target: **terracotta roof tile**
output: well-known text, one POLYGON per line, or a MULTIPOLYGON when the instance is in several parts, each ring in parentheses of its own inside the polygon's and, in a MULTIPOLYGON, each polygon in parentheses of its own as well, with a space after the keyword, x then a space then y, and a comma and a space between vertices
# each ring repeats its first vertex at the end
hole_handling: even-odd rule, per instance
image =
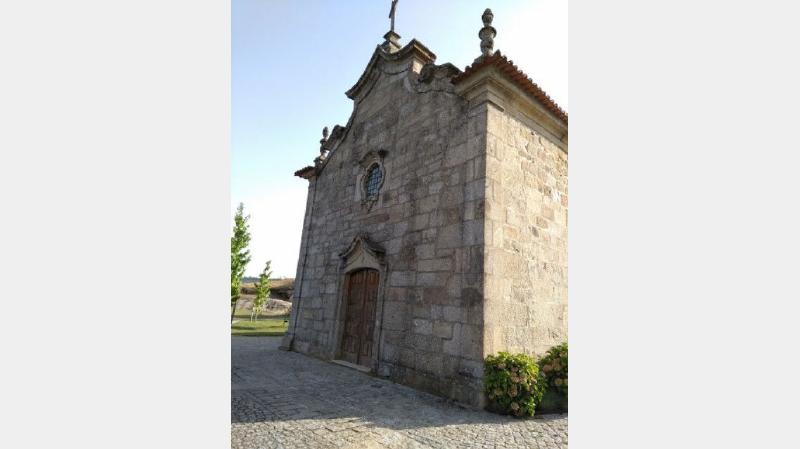
POLYGON ((497 50, 493 55, 481 57, 472 64, 466 68, 464 72, 456 76, 452 80, 452 84, 458 84, 485 67, 494 66, 502 73, 524 91, 528 93, 546 106, 546 108, 565 123, 568 123, 568 116, 548 95, 511 61, 504 56, 497 50))

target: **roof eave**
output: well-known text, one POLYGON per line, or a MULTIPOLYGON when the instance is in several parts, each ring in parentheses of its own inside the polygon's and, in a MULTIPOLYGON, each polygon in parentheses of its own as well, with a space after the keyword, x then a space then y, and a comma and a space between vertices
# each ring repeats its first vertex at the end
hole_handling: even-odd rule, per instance
POLYGON ((493 67, 509 81, 519 88, 529 96, 540 103, 557 119, 563 122, 564 126, 568 125, 568 114, 550 98, 548 94, 535 83, 523 72, 515 65, 498 51, 489 56, 482 56, 474 61, 473 64, 467 67, 464 72, 456 76, 451 80, 454 85, 461 84, 483 72, 493 67))

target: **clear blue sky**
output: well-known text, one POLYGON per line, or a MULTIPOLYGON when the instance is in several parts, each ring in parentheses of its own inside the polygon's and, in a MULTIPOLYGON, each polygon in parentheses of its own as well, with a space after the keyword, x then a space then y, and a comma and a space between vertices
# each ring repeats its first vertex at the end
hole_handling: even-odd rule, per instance
MULTIPOLYGON (((344 94, 357 80, 389 26, 390 0, 329 1, 313 0, 232 0, 232 212, 240 201, 251 216, 251 261, 246 274, 256 276, 267 260, 272 260, 273 276, 295 277, 307 187, 307 181, 292 176, 294 171, 310 163, 317 156, 322 127, 346 124, 353 104, 344 94)), ((415 37, 436 54, 438 64, 449 62, 462 69, 480 54, 478 32, 482 25, 480 16, 488 6, 494 11, 495 47, 509 57, 560 105, 568 111, 567 55, 567 2, 563 0, 398 0, 395 28, 403 45, 415 37)))

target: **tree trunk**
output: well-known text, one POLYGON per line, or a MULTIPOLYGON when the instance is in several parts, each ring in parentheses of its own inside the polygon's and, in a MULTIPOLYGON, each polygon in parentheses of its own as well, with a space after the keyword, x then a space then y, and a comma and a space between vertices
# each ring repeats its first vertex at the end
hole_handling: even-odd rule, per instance
POLYGON ((233 323, 236 307, 237 302, 238 304, 238 299, 233 303, 232 307, 231 318, 231 323, 233 323))

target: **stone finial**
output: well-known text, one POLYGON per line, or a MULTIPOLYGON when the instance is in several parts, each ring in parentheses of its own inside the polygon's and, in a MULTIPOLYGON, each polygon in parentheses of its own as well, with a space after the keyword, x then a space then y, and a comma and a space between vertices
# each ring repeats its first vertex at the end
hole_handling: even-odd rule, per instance
POLYGON ((320 139, 320 153, 321 157, 325 152, 325 149, 324 144, 325 144, 327 140, 329 135, 329 131, 327 126, 325 126, 322 131, 322 139, 320 139))
POLYGON ((401 36, 393 31, 388 31, 384 36, 385 41, 381 44, 381 48, 388 53, 394 53, 398 51, 402 48, 400 44, 399 40, 401 36))
POLYGON ((493 51, 494 42, 493 39, 496 35, 496 29, 491 26, 494 17, 491 9, 487 8, 482 15, 483 26, 478 35, 481 40, 480 48, 483 56, 490 56, 493 51))
POLYGON ((384 36, 385 41, 380 46, 386 53, 396 53, 401 47, 399 40, 401 36, 395 32, 395 20, 396 8, 398 0, 392 0, 389 16, 390 20, 390 29, 384 36))
POLYGON ((317 166, 321 164, 321 163, 325 158, 326 154, 326 150, 324 145, 327 140, 329 135, 329 131, 327 126, 325 126, 322 131, 322 135, 323 137, 320 141, 320 155, 314 161, 317 166))

